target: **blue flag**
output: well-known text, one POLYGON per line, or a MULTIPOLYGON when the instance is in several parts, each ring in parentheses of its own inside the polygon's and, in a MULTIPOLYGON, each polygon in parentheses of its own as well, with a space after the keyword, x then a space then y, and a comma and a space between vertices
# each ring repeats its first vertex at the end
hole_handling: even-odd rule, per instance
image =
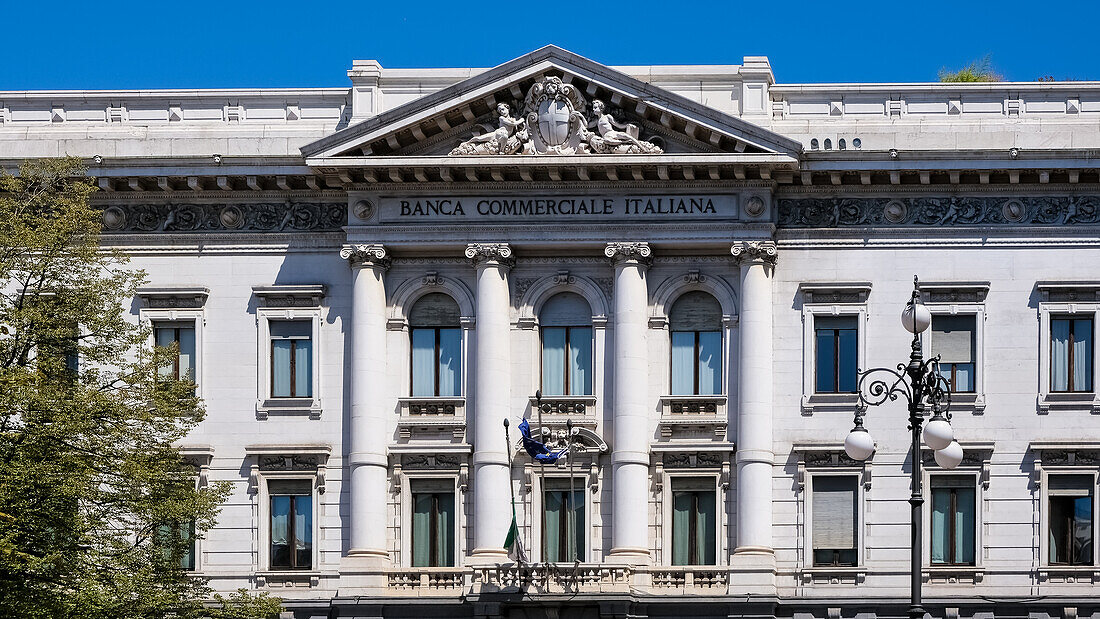
POLYGON ((523 419, 518 426, 521 432, 524 449, 539 463, 552 464, 558 461, 567 451, 567 449, 563 449, 556 452, 552 452, 542 443, 536 440, 531 437, 529 423, 527 419, 523 419))

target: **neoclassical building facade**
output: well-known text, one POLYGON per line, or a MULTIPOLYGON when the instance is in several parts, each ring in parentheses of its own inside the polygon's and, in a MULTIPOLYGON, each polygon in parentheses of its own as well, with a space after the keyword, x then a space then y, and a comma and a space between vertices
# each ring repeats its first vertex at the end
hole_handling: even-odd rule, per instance
POLYGON ((98 181, 105 244, 122 249, 149 275, 132 315, 153 325, 158 343, 181 345, 174 371, 193 377, 209 415, 181 447, 207 480, 229 480, 235 489, 215 528, 196 541, 187 565, 220 590, 271 591, 298 617, 772 617, 832 619, 904 616, 909 593, 909 473, 913 456, 925 462, 922 582, 927 609, 935 617, 1087 617, 1099 614, 1096 503, 1100 456, 1095 334, 1100 304, 1100 83, 912 84, 781 84, 763 56, 726 66, 607 67, 551 45, 491 69, 387 69, 370 60, 352 64, 349 88, 0 93, 0 157, 7 168, 33 157, 80 155, 98 181), (904 405, 870 411, 865 422, 878 443, 871 459, 854 462, 842 449, 855 409, 858 370, 907 362, 910 338, 897 320, 916 274, 932 318, 924 350, 937 355, 953 392, 952 423, 966 458, 954 471, 938 468, 929 452, 911 454, 904 405), (550 457, 532 458, 520 437, 524 419, 550 457), (505 548, 514 513, 525 561, 505 548))

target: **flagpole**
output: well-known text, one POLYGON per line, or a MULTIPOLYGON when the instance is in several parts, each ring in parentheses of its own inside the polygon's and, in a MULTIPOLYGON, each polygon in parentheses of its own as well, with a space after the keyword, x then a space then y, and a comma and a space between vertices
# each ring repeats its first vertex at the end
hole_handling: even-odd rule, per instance
MULTIPOLYGON (((516 521, 515 504, 515 491, 511 476, 511 468, 513 459, 511 447, 509 428, 509 421, 506 417, 503 422, 506 438, 506 452, 508 456, 508 485, 510 492, 513 515, 513 523, 515 527, 516 542, 520 548, 522 548, 521 534, 516 521)), ((516 559, 517 563, 523 563, 524 559, 522 550, 517 555, 516 559)))
MULTIPOLYGON (((543 556, 547 545, 545 537, 546 533, 545 509, 545 463, 540 461, 539 503, 542 507, 542 514, 540 514, 542 546, 540 553, 545 563, 549 566, 549 562, 545 556, 543 556)), ((541 390, 536 390, 536 405, 538 414, 539 428, 539 440, 544 442, 544 444, 548 442, 544 434, 543 413, 541 401, 542 397, 541 390)))
POLYGON ((572 539, 570 541, 574 558, 574 571, 573 576, 575 582, 577 578, 577 571, 579 564, 579 556, 576 537, 578 533, 576 528, 575 499, 573 463, 573 423, 571 419, 567 419, 567 454, 569 469, 570 490, 569 495, 569 516, 571 521, 570 530, 572 539))

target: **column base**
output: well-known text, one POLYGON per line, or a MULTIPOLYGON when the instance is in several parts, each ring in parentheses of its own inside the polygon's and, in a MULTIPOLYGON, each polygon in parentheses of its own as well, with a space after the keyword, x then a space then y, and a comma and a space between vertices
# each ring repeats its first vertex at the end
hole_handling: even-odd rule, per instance
POLYGON ((488 548, 482 548, 478 549, 474 549, 466 559, 465 564, 472 567, 503 564, 513 562, 506 549, 488 548))
MULTIPOLYGON (((776 574, 777 570, 774 550, 768 547, 758 546, 743 546, 735 549, 730 561, 730 583, 736 583, 736 593, 741 594, 747 593, 773 596, 777 594, 776 585, 776 574)), ((735 586, 731 584, 731 593, 735 586)))
POLYGON ((391 561, 388 554, 384 551, 356 549, 351 551, 345 556, 341 558, 339 587, 341 594, 356 595, 377 594, 386 590, 387 582, 386 570, 392 567, 391 561))
POLYGON ((647 565, 651 564, 652 560, 649 549, 636 547, 619 547, 611 549, 607 556, 605 557, 604 562, 609 564, 628 565, 647 565))

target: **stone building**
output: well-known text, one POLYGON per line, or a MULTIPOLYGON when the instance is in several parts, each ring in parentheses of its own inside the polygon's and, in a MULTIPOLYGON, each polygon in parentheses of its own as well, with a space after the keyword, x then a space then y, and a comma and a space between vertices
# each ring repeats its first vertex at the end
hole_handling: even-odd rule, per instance
POLYGON ((244 587, 280 595, 297 617, 891 617, 904 615, 909 592, 909 436, 902 404, 869 411, 865 422, 878 441, 873 457, 861 463, 845 457, 842 443, 852 424, 856 370, 906 362, 909 338, 897 319, 918 274, 933 321, 924 348, 938 354, 954 391, 952 424, 967 457, 953 472, 926 460, 923 582, 927 609, 939 617, 1088 617, 1099 613, 1095 507, 1100 459, 1095 333, 1100 305, 1100 83, 908 84, 780 84, 763 56, 726 66, 610 67, 548 46, 491 69, 387 69, 370 60, 352 64, 349 88, 0 93, 0 156, 8 167, 27 157, 84 156, 99 184, 106 243, 124 249, 150 277, 134 306, 135 319, 152 322, 159 342, 181 342, 180 370, 194 375, 209 416, 183 447, 208 479, 235 482, 217 527, 195 543, 192 567, 221 591, 244 587), (553 443, 574 428, 575 450, 556 464, 537 464, 520 448, 518 423, 524 418, 553 443), (526 564, 505 555, 513 498, 526 564))

